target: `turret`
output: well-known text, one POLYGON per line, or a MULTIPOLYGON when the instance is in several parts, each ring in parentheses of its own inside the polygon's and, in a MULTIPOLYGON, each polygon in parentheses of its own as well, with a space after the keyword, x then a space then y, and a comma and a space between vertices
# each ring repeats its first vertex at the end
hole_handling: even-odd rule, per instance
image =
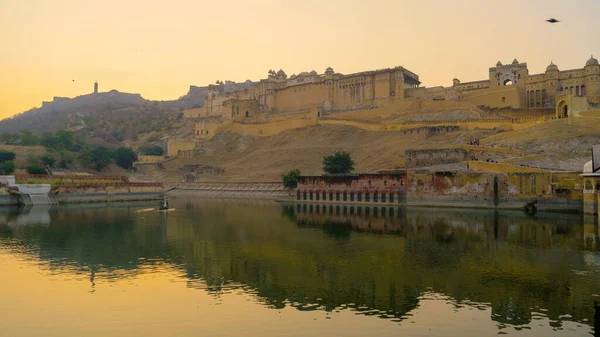
POLYGON ((587 61, 584 69, 585 73, 585 87, 582 87, 582 95, 587 96, 589 102, 598 104, 600 101, 600 65, 597 59, 596 60, 593 56, 587 61))

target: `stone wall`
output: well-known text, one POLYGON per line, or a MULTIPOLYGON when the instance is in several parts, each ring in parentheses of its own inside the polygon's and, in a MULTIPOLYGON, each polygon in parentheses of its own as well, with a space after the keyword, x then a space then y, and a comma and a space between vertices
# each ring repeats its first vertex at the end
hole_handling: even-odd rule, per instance
POLYGON ((179 151, 194 150, 196 146, 196 143, 187 139, 169 138, 167 141, 167 155, 171 157, 177 156, 179 151))
POLYGON ((405 164, 407 168, 425 167, 444 164, 459 163, 465 161, 467 158, 467 151, 460 148, 453 148, 449 149, 434 149, 412 150, 405 150, 405 164))
POLYGON ((435 135, 446 133, 459 131, 460 127, 455 125, 449 126, 440 125, 442 126, 427 126, 415 128, 405 129, 398 131, 400 138, 404 138, 415 139, 424 138, 435 135))

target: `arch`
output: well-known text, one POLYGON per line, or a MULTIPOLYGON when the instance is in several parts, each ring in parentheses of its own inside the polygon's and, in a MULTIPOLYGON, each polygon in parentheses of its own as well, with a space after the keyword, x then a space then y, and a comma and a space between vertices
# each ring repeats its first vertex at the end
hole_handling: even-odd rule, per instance
POLYGON ((585 85, 582 85, 581 88, 581 94, 582 96, 586 96, 586 89, 585 85))
POLYGON ((506 79, 503 83, 504 86, 508 86, 513 85, 513 81, 510 79, 506 79))
POLYGON ((249 112, 247 111, 245 111, 245 117, 249 117, 249 112))
POLYGON ((559 118, 564 118, 568 117, 568 106, 566 101, 562 100, 557 105, 556 116, 559 118))
POLYGON ((576 96, 579 96, 580 94, 580 87, 578 86, 576 86, 576 96))

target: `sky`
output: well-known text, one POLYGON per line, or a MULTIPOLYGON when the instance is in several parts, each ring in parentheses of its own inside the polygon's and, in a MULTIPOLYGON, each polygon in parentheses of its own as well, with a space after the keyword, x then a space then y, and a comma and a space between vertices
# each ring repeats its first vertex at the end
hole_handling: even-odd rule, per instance
POLYGON ((229 0, 225 1, 183 0, 0 0, 0 119, 41 105, 55 96, 72 97, 93 92, 93 82, 98 80, 100 92, 116 89, 123 92, 138 93, 149 100, 174 100, 186 93, 191 85, 205 86, 219 80, 245 81, 266 78, 268 69, 283 69, 288 74, 314 70, 321 74, 329 66, 343 74, 388 67, 402 66, 419 75, 423 86, 451 85, 454 77, 464 81, 488 79, 488 69, 498 61, 509 63, 515 58, 528 64, 530 74, 543 72, 551 60, 562 69, 582 68, 591 54, 600 57, 600 0, 529 0, 484 1, 466 0, 389 0, 229 0), (554 25, 544 21, 553 16, 562 22, 554 25))

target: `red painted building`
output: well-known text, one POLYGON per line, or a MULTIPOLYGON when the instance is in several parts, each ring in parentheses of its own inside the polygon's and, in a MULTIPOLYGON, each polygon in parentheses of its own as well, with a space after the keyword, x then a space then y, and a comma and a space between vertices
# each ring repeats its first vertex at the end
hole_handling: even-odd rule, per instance
POLYGON ((296 191, 296 202, 309 202, 313 203, 317 202, 332 203, 397 204, 405 202, 406 194, 406 188, 408 184, 407 175, 405 171, 395 171, 391 173, 358 174, 336 175, 312 176, 303 176, 299 177, 298 185, 296 191))

